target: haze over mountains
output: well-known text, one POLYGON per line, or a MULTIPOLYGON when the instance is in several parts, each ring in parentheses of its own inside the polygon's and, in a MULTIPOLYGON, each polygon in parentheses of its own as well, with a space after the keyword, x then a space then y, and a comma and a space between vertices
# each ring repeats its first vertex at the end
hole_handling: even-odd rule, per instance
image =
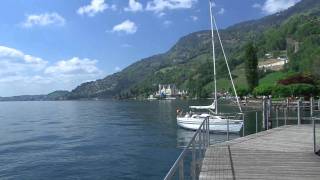
MULTIPOLYGON (((95 98, 111 98, 115 97, 122 98, 128 98, 140 96, 145 96, 154 91, 157 87, 158 83, 174 83, 181 89, 190 89, 191 86, 197 86, 201 88, 210 90, 212 87, 210 78, 207 78, 213 70, 211 70, 211 39, 210 31, 206 30, 192 33, 183 37, 167 52, 143 59, 131 65, 119 72, 98 80, 81 84, 69 93, 62 91, 58 91, 52 99, 45 95, 40 97, 35 96, 30 100, 49 100, 70 99, 95 98), (195 85, 195 81, 201 82, 201 84, 195 85)), ((242 58, 243 52, 243 47, 247 42, 252 41, 256 42, 261 48, 260 53, 273 50, 285 50, 286 47, 278 49, 271 49, 279 47, 273 45, 269 46, 267 45, 274 42, 267 42, 270 40, 265 40, 266 35, 270 29, 275 28, 283 29, 287 27, 286 23, 292 19, 303 14, 308 17, 319 17, 320 13, 320 0, 303 0, 294 6, 284 11, 263 18, 258 20, 249 21, 237 24, 220 31, 226 52, 229 58, 229 62, 234 72, 241 67, 244 61, 242 58)), ((227 77, 220 47, 217 45, 218 69, 218 77, 220 84, 224 83, 227 77)), ((290 36, 291 37, 296 32, 282 33, 276 41, 282 41, 290 36)), ((12 98, 0 98, 0 100, 19 100, 28 99, 25 95, 12 98)), ((299 39, 308 36, 304 34, 295 37, 299 39)), ((237 77, 235 72, 236 82, 240 82, 241 77, 237 77)))

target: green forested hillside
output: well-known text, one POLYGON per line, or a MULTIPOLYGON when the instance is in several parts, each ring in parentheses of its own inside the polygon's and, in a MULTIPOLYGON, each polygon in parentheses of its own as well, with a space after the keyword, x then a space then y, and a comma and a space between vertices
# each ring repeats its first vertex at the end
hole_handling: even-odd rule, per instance
MULTIPOLYGON (((213 89, 212 82, 213 76, 210 31, 200 31, 188 35, 180 39, 168 52, 144 59, 133 64, 126 68, 122 71, 99 80, 82 84, 75 89, 70 94, 70 98, 74 99, 78 98, 109 97, 129 98, 131 97, 144 96, 156 90, 159 83, 174 83, 181 89, 187 89, 193 96, 204 97, 209 97, 213 89)), ((250 41, 254 42, 258 48, 258 56, 262 56, 267 52, 273 51, 288 50, 288 54, 290 61, 283 74, 290 71, 311 73, 319 76, 320 70, 320 45, 320 25, 319 21, 320 11, 320 0, 303 0, 288 10, 261 19, 242 23, 235 25, 221 31, 222 38, 233 74, 238 88, 246 88, 246 80, 244 76, 243 55, 245 44, 250 41), (293 44, 298 44, 298 51, 295 52, 293 44)), ((219 89, 228 90, 230 86, 225 65, 222 56, 220 48, 217 43, 217 60, 218 82, 219 89)), ((268 77, 272 74, 265 74, 263 82, 268 82, 268 77)))

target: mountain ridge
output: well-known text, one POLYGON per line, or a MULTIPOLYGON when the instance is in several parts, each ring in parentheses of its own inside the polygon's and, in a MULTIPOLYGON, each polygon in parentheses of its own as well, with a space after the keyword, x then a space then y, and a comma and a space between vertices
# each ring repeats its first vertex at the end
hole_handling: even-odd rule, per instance
MULTIPOLYGON (((190 90, 194 86, 199 86, 195 81, 204 81, 201 83, 206 84, 202 89, 210 89, 213 84, 207 83, 212 81, 211 76, 209 76, 211 63, 211 33, 208 29, 191 33, 180 38, 168 51, 142 59, 128 66, 121 71, 97 80, 80 84, 68 94, 63 94, 63 98, 71 99, 94 98, 128 98, 140 96, 144 96, 155 91, 158 83, 175 83, 181 89, 186 89, 190 90)), ((284 11, 255 20, 245 21, 220 30, 221 37, 228 57, 231 68, 235 71, 243 62, 242 55, 243 46, 249 41, 260 42, 260 39, 263 39, 264 34, 268 29, 278 27, 295 15, 309 12, 316 8, 314 12, 318 17, 320 14, 320 1, 316 0, 303 0, 284 11)), ((223 60, 220 47, 217 45, 217 70, 220 72, 217 77, 223 79, 226 74, 226 69, 223 60)))
MULTIPOLYGON (((185 65, 192 62, 192 60, 200 56, 207 56, 210 52, 210 30, 201 30, 203 31, 194 32, 180 38, 175 45, 166 52, 146 58, 140 60, 127 67, 120 72, 108 76, 99 80, 82 84, 71 91, 70 99, 87 98, 93 98, 98 97, 105 98, 118 96, 122 93, 129 97, 133 95, 135 96, 140 93, 132 92, 134 88, 152 76, 160 70, 167 67, 176 67, 185 65)), ((226 51, 232 61, 233 57, 240 56, 239 53, 241 48, 245 42, 259 38, 262 32, 268 28, 278 26, 289 18, 295 14, 305 12, 319 6, 320 3, 316 0, 304 0, 284 11, 264 17, 258 20, 253 20, 240 23, 231 26, 225 29, 221 30, 221 34, 226 51)), ((221 54, 217 53, 218 59, 221 59, 221 54)), ((201 61, 205 61, 209 57, 204 57, 201 61)), ((219 46, 217 52, 220 52, 219 46)), ((155 87, 148 87, 151 89, 155 87)))

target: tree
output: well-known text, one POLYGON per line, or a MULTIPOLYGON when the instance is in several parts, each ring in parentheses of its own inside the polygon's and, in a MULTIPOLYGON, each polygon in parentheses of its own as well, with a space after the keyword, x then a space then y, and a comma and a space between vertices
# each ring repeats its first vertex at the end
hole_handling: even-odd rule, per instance
POLYGON ((253 89, 258 86, 259 82, 258 65, 257 50, 253 43, 249 43, 246 47, 245 52, 245 73, 247 81, 249 86, 249 90, 252 92, 253 89))

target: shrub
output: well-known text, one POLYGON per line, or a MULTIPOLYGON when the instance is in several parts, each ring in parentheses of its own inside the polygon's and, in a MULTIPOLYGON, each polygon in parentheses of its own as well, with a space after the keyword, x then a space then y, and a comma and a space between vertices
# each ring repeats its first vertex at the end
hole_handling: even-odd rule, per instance
POLYGON ((273 90, 275 87, 276 86, 270 85, 260 85, 258 86, 254 89, 253 94, 256 96, 271 95, 273 90))

